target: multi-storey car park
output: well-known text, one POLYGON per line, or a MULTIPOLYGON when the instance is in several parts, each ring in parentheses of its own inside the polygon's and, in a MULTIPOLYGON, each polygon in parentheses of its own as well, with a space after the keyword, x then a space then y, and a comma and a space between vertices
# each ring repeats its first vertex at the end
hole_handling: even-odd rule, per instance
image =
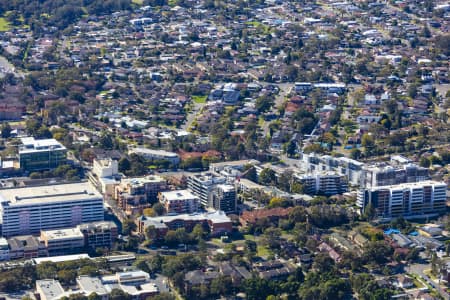
POLYGON ((87 182, 78 183, 7 189, 0 190, 0 219, 2 226, 2 235, 8 237, 17 235, 32 234, 38 233, 42 230, 46 230, 72 227, 82 223, 104 220, 103 200, 101 195, 87 182))

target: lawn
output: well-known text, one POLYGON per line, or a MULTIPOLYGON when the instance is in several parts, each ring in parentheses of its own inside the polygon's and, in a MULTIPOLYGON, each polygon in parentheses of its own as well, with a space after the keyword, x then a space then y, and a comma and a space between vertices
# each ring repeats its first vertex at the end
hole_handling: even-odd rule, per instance
POLYGON ((264 125, 265 121, 263 117, 261 116, 259 116, 258 121, 258 126, 261 127, 264 125))
POLYGON ((415 277, 412 277, 413 281, 415 287, 413 288, 421 288, 425 287, 424 284, 415 277))
POLYGON ((256 28, 262 28, 265 34, 270 33, 271 30, 269 26, 257 21, 248 21, 250 22, 246 22, 246 24, 256 28))
POLYGON ((192 98, 195 103, 201 104, 206 103, 207 96, 203 96, 193 95, 192 98))
POLYGON ((8 31, 10 28, 10 24, 5 18, 1 17, 0 20, 0 31, 8 31))
POLYGON ((265 247, 258 245, 257 248, 257 256, 266 258, 267 257, 271 255, 273 253, 266 247, 265 247))
POLYGON ((250 234, 245 234, 244 237, 245 240, 249 240, 254 241, 256 240, 255 236, 250 234))
POLYGON ((250 25, 254 27, 262 26, 262 23, 257 21, 250 21, 245 23, 248 25, 250 25))

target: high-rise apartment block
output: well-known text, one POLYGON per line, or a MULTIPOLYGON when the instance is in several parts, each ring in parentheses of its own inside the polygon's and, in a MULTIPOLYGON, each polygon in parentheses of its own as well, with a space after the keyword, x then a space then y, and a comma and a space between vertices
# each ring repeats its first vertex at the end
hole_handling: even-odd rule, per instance
POLYGON ((164 206, 167 214, 187 214, 197 212, 199 205, 199 198, 188 190, 174 190, 176 191, 161 192, 159 195, 159 199, 160 203, 164 206))
POLYGON ((403 217, 434 216, 446 211, 446 194, 447 186, 444 182, 428 181, 422 181, 413 183, 404 183, 396 185, 374 187, 360 190, 357 197, 357 204, 363 213, 370 204, 375 212, 375 217, 390 219, 388 218, 403 217))
POLYGON ((117 200, 118 205, 127 215, 131 215, 141 213, 143 209, 149 207, 158 200, 158 193, 167 189, 167 184, 166 180, 159 176, 152 175, 152 176, 133 178, 126 178, 121 180, 120 184, 115 187, 115 192, 114 199, 117 200))
POLYGON ((389 185, 393 185, 403 183, 417 182, 426 180, 430 178, 428 169, 410 163, 405 165, 397 166, 392 166, 388 165, 380 166, 380 165, 364 167, 364 186, 368 187, 372 187, 389 185))
POLYGON ((330 172, 323 172, 317 173, 313 175, 307 175, 295 174, 295 180, 301 183, 304 189, 304 194, 315 195, 319 194, 328 196, 331 195, 341 194, 348 191, 348 184, 346 176, 340 175, 334 172, 328 171, 330 172))
POLYGON ((224 184, 220 184, 215 186, 211 192, 209 196, 209 201, 208 207, 228 213, 235 213, 237 206, 237 201, 236 190, 233 185, 224 184))
POLYGON ((209 204, 209 195, 214 187, 219 184, 226 184, 226 178, 224 177, 215 175, 209 172, 205 173, 197 174, 189 176, 187 181, 188 187, 192 192, 195 195, 199 197, 201 205, 207 207, 209 204))
POLYGON ((351 159, 344 157, 335 157, 327 155, 321 155, 313 153, 309 154, 302 154, 302 167, 306 173, 319 173, 325 171, 335 171, 337 174, 346 176, 349 183, 353 185, 361 185, 363 176, 363 169, 364 163, 351 159))

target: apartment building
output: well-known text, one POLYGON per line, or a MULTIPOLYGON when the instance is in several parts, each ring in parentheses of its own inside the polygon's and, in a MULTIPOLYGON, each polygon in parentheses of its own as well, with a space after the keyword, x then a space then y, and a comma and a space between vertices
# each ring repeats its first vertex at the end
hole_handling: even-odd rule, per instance
POLYGON ((106 177, 112 177, 118 174, 118 161, 110 158, 106 159, 94 159, 93 164, 92 173, 94 173, 97 177, 101 178, 106 177))
POLYGON ((9 246, 8 241, 4 238, 0 238, 0 261, 9 260, 10 257, 9 252, 9 246))
POLYGON ((122 179, 119 185, 115 187, 114 199, 117 201, 119 207, 128 215, 133 215, 141 213, 143 209, 149 207, 158 200, 158 193, 167 190, 167 183, 165 179, 159 176, 152 175, 147 177, 131 178, 122 179))
POLYGON ((121 176, 118 171, 118 161, 110 158, 108 159, 94 159, 92 171, 88 173, 89 180, 105 197, 105 199, 112 199, 114 192, 115 188, 120 182, 121 176))
POLYGON ((302 158, 301 165, 304 172, 313 174, 318 173, 325 171, 335 171, 337 174, 346 176, 349 184, 356 185, 361 185, 363 176, 363 169, 364 163, 351 159, 344 157, 334 157, 327 155, 321 155, 314 153, 307 154, 303 153, 302 158))
POLYGON ((200 200, 200 205, 207 207, 209 206, 209 196, 214 187, 219 184, 226 184, 226 178, 222 176, 217 176, 210 172, 206 173, 197 174, 189 176, 187 181, 188 189, 190 189, 194 195, 198 196, 200 200))
POLYGON ((428 181, 420 181, 422 182, 404 183, 396 185, 384 186, 361 189, 358 193, 357 202, 362 214, 370 202, 376 213, 376 217, 381 218, 409 217, 432 216, 445 212, 446 208, 446 194, 447 186, 444 182, 428 181))
POLYGON ((209 196, 208 207, 212 208, 216 210, 224 211, 226 213, 232 213, 236 212, 237 204, 236 188, 232 185, 224 184, 220 184, 215 186, 211 192, 209 196))
POLYGON ((0 220, 2 227, 2 235, 5 237, 28 234, 36 234, 43 230, 47 230, 72 227, 82 223, 98 221, 102 221, 104 217, 103 200, 101 195, 87 182, 79 182, 79 183, 39 186, 20 188, 6 189, 0 190, 0 220))
POLYGON ((159 199, 160 203, 164 206, 167 214, 179 214, 192 213, 197 212, 200 202, 198 197, 188 190, 174 190, 176 191, 161 192, 159 195, 159 199))
POLYGON ((321 172, 311 175, 294 174, 295 180, 299 182, 303 185, 305 193, 311 195, 315 195, 319 194, 328 196, 332 195, 341 194, 348 191, 348 184, 346 176, 340 175, 335 172, 321 172))
POLYGON ((47 170, 55 168, 62 164, 66 164, 67 154, 67 149, 60 143, 54 139, 43 139, 37 140, 32 137, 21 138, 21 145, 19 149, 18 155, 20 167, 22 170, 31 172, 34 171, 47 170))
POLYGON ((143 157, 150 160, 164 160, 168 161, 172 164, 174 165, 178 165, 180 161, 180 158, 178 154, 173 152, 170 152, 162 150, 158 150, 143 148, 131 148, 133 149, 129 149, 128 154, 132 154, 133 153, 135 154, 143 157))
POLYGON ((251 165, 259 165, 260 163, 259 161, 252 159, 248 160, 243 160, 212 163, 209 166, 209 171, 214 174, 218 176, 222 176, 227 178, 227 180, 233 180, 240 177, 246 166, 251 165))
POLYGON ((217 212, 173 215, 155 217, 148 217, 142 216, 138 221, 138 231, 143 234, 145 234, 145 229, 149 226, 154 226, 157 231, 159 239, 160 238, 164 237, 168 230, 175 230, 179 228, 184 228, 189 232, 198 224, 208 227, 212 236, 218 236, 225 233, 230 233, 232 230, 232 221, 224 212, 220 211, 215 211, 217 212))
POLYGON ((118 230, 117 226, 114 222, 108 221, 100 221, 96 222, 81 224, 76 227, 83 233, 85 247, 89 247, 93 249, 98 248, 112 248, 113 242, 117 239, 118 235, 118 230))
POLYGON ((382 164, 367 166, 363 167, 364 173, 364 185, 367 187, 374 187, 379 186, 394 185, 404 183, 417 182, 426 180, 430 179, 429 170, 411 163, 403 165, 390 165, 382 164))

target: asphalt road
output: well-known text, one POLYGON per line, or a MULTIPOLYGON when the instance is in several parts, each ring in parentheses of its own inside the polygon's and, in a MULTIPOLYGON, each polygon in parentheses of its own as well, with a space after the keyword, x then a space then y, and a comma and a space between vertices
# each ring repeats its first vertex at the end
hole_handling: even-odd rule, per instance
POLYGON ((188 112, 186 116, 186 120, 184 124, 183 125, 182 124, 180 129, 183 130, 188 131, 192 124, 195 120, 198 114, 206 104, 207 103, 196 103, 194 100, 193 102, 193 106, 192 111, 188 112))
MULTIPOLYGON (((279 93, 277 94, 275 98, 275 102, 271 109, 271 112, 277 114, 278 112, 278 108, 282 106, 285 102, 285 98, 289 93, 295 84, 291 83, 281 83, 279 84, 275 84, 273 85, 277 85, 279 89, 279 93)), ((270 122, 269 121, 265 121, 263 126, 262 127, 264 133, 264 137, 268 135, 270 122)), ((262 82, 258 82, 264 86, 268 85, 270 83, 262 82)))
POLYGON ((411 264, 405 269, 410 273, 411 273, 415 274, 423 279, 432 287, 437 290, 437 291, 444 299, 449 300, 450 298, 450 294, 445 291, 445 287, 443 287, 434 281, 424 273, 424 271, 429 269, 432 267, 428 264, 411 264))

